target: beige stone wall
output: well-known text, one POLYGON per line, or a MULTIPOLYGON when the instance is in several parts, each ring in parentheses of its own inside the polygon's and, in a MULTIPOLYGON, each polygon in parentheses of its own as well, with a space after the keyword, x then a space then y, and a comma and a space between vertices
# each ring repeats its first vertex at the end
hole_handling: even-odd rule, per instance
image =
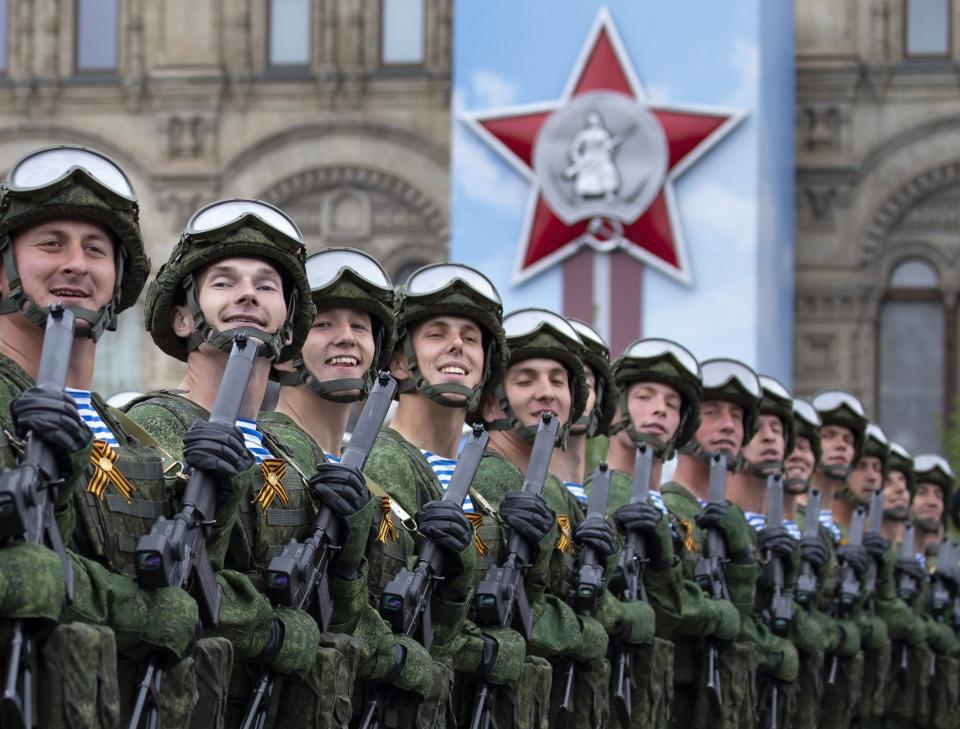
MULTIPOLYGON (((74 0, 10 0, 8 73, 0 76, 0 172, 4 173, 18 156, 41 145, 69 142, 89 145, 107 152, 126 169, 139 195, 143 228, 155 270, 167 255, 191 213, 207 202, 232 195, 261 197, 290 210, 303 227, 312 248, 330 244, 353 245, 375 252, 393 275, 416 262, 442 259, 446 255, 449 213, 449 132, 451 0, 425 0, 425 63, 415 68, 384 68, 380 62, 380 2, 373 0, 311 0, 311 61, 308 68, 280 71, 267 67, 268 3, 264 0, 120 0, 117 72, 97 75, 75 73, 74 0)), ((178 368, 167 357, 158 357, 133 316, 124 319, 120 334, 111 337, 114 350, 139 350, 140 388, 170 386, 178 380, 178 368)), ((128 374, 119 372, 112 381, 105 371, 97 382, 105 393, 128 374)))

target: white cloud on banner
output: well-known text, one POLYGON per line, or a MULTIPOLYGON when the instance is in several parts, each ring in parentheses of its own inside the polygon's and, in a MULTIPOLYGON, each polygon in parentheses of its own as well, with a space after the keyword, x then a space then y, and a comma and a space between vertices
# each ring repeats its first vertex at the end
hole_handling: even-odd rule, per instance
POLYGON ((759 87, 760 63, 760 52, 757 44, 739 37, 735 42, 729 60, 731 66, 739 77, 739 82, 730 94, 719 103, 726 105, 740 107, 753 107, 756 102, 756 97, 759 87))
POLYGON ((736 192, 713 179, 702 179, 698 177, 685 185, 680 203, 682 225, 687 232, 697 231, 695 239, 722 242, 746 255, 754 250, 753 240, 756 234, 757 203, 749 194, 736 192))
POLYGON ((513 103, 517 92, 517 85, 508 81, 501 76, 493 72, 485 70, 477 70, 470 75, 471 85, 471 92, 472 108, 480 110, 488 108, 494 108, 507 106, 513 103))

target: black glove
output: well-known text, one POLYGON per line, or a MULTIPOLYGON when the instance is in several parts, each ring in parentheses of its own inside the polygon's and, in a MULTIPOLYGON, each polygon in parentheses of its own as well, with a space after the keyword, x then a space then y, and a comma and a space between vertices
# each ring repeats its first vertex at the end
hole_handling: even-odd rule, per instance
POLYGON ((220 424, 208 421, 196 420, 184 435, 184 461, 191 467, 205 472, 223 481, 231 479, 252 466, 255 461, 245 444, 242 434, 235 426, 220 424))
POLYGON ((914 559, 910 558, 898 558, 895 563, 895 568, 899 573, 904 574, 914 579, 917 583, 919 587, 925 583, 927 575, 925 568, 914 559))
POLYGON ((829 550, 825 543, 820 538, 806 536, 801 539, 800 544, 801 559, 807 562, 813 567, 815 571, 819 571, 829 560, 829 550))
POLYGON ((878 560, 882 559, 890 547, 891 542, 878 533, 872 532, 864 535, 862 543, 864 547, 873 559, 878 560))
POLYGON ((61 453, 73 454, 85 448, 93 438, 91 431, 81 418, 75 403, 66 392, 53 392, 36 387, 30 387, 10 403, 10 408, 19 436, 24 436, 31 431, 48 446, 61 453))
POLYGON ((438 546, 452 555, 459 556, 471 543, 473 539, 473 528, 460 506, 452 502, 436 500, 425 504, 417 516, 418 527, 420 532, 438 546))
POLYGON ((606 560, 616 551, 614 531, 610 524, 600 516, 592 516, 585 519, 574 527, 572 538, 575 545, 592 548, 602 562, 606 560))
POLYGON ((549 507, 542 496, 520 491, 510 491, 504 497, 499 508, 500 517, 525 540, 530 548, 531 558, 535 560, 539 551, 539 543, 550 531, 556 520, 556 515, 549 507))
POLYGON ((316 474, 309 479, 308 487, 312 496, 325 505, 340 519, 344 519, 356 513, 368 503, 371 497, 363 475, 359 470, 339 463, 318 463, 316 474))
POLYGON ((751 530, 741 515, 739 517, 730 504, 726 503, 707 503, 696 518, 696 524, 703 529, 714 529, 722 533, 727 545, 731 561, 736 562, 752 561, 752 542, 750 534, 751 530))
POLYGON ((845 564, 849 564, 858 578, 862 577, 868 569, 872 561, 872 559, 866 549, 861 545, 852 545, 848 544, 842 546, 837 549, 837 557, 845 564))
POLYGON ((758 534, 758 547, 762 554, 768 551, 774 556, 784 560, 789 560, 792 556, 797 546, 797 541, 781 526, 772 526, 761 529, 758 534))

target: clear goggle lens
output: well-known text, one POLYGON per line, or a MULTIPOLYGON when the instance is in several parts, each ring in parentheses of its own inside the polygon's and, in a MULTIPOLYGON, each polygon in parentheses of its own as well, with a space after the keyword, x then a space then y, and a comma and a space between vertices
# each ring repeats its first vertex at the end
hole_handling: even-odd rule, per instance
POLYGON ((389 277, 379 263, 365 253, 350 248, 332 248, 323 250, 308 257, 305 265, 310 288, 315 291, 328 287, 339 279, 344 271, 348 270, 367 283, 374 287, 387 291, 393 290, 392 283, 389 277))
POLYGON ((754 371, 746 365, 739 361, 727 359, 711 359, 703 362, 701 366, 703 379, 703 385, 705 389, 718 389, 732 382, 736 382, 750 395, 757 398, 761 398, 761 386, 758 378, 754 371))
POLYGON ((860 400, 849 392, 838 390, 823 391, 815 397, 813 401, 814 407, 820 412, 829 412, 845 406, 861 417, 866 417, 865 410, 860 400))
POLYGON ((629 359, 657 359, 670 354, 691 376, 701 380, 701 371, 700 366, 695 357, 684 347, 670 340, 656 338, 640 339, 629 345, 622 357, 629 359))
POLYGON ((909 461, 913 461, 909 453, 904 447, 897 443, 890 443, 890 450, 892 455, 896 455, 902 459, 909 461))
POLYGON ((105 188, 118 195, 131 201, 136 201, 136 195, 132 185, 126 175, 114 162, 104 155, 91 149, 65 146, 49 148, 37 151, 23 158, 15 164, 8 177, 7 186, 11 191, 28 192, 45 188, 67 177, 76 169, 83 170, 87 175, 105 188))
POLYGON ((460 280, 480 295, 498 305, 502 304, 499 294, 494 286, 487 277, 474 269, 460 264, 450 263, 439 263, 422 268, 412 274, 404 286, 411 296, 424 296, 436 293, 445 289, 455 280, 460 280))
POLYGON ((759 379, 763 393, 768 393, 776 398, 790 401, 791 397, 784 385, 774 378, 766 375, 760 375, 759 379))
POLYGON ((234 224, 248 216, 256 217, 264 224, 292 240, 304 245, 302 233, 292 219, 277 208, 262 201, 247 199, 232 199, 214 202, 195 213, 189 222, 185 232, 189 235, 203 235, 234 224))
POLYGON ((888 446, 889 444, 888 440, 881 428, 877 425, 873 423, 869 423, 866 430, 866 435, 867 439, 873 439, 884 446, 888 446))
POLYGON ((503 325, 507 338, 517 338, 530 335, 546 326, 550 327, 559 335, 569 339, 574 346, 582 346, 582 342, 576 331, 565 318, 547 310, 532 308, 527 308, 510 313, 503 319, 503 325))
POLYGON ((817 411, 809 401, 797 398, 793 399, 793 409, 794 415, 813 427, 819 429, 822 425, 822 421, 817 411))
POLYGON ((606 343, 597 331, 587 324, 581 321, 574 319, 568 319, 567 321, 585 343, 589 341, 607 350, 608 348, 606 343))
POLYGON ((941 456, 934 454, 922 454, 915 457, 913 461, 915 472, 919 474, 929 472, 938 469, 952 479, 956 478, 952 469, 947 461, 941 456))

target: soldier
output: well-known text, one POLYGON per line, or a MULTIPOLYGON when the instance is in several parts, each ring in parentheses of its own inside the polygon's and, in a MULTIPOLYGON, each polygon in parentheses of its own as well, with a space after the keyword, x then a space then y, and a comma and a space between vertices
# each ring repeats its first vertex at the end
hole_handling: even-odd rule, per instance
POLYGON ((935 558, 937 549, 943 534, 943 518, 945 507, 951 500, 956 480, 952 470, 946 460, 934 454, 925 454, 914 457, 914 475, 916 488, 911 507, 919 547, 929 558, 935 558))
MULTIPOLYGON (((313 492, 334 482, 344 495, 334 512, 348 527, 342 548, 334 563, 331 591, 335 608, 330 630, 337 633, 356 633, 362 658, 377 663, 377 636, 369 640, 357 625, 357 614, 364 601, 367 586, 358 556, 363 552, 374 508, 360 473, 327 465, 320 479, 316 477, 317 448, 307 435, 290 421, 263 428, 256 421, 273 361, 284 361, 298 352, 312 324, 315 310, 304 268, 305 246, 297 225, 279 210, 261 201, 237 199, 215 202, 199 210, 190 220, 180 240, 150 286, 145 305, 145 325, 159 348, 169 355, 186 362, 186 372, 177 392, 152 392, 128 405, 128 414, 157 439, 168 453, 218 475, 222 488, 238 495, 239 504, 223 571, 216 576, 225 593, 218 632, 230 639, 238 658, 230 681, 228 723, 237 724, 251 696, 253 676, 265 667, 280 674, 304 674, 285 683, 289 690, 274 691, 271 712, 278 726, 311 724, 333 711, 339 724, 348 721, 349 687, 320 674, 325 656, 319 649, 320 630, 312 617, 299 609, 274 607, 261 592, 266 564, 292 538, 303 539, 315 516, 313 492), (236 334, 241 332, 260 347, 241 413, 234 428, 207 421, 236 334), (212 456, 199 459, 192 456, 199 445, 212 456)), ((357 644, 345 641, 338 644, 348 667, 357 644)))
MULTIPOLYGON (((728 468, 736 469, 742 449, 756 430, 758 405, 761 393, 758 378, 750 368, 735 360, 709 360, 702 363, 703 391, 700 413, 701 423, 694 437, 681 449, 673 482, 661 487, 664 503, 680 524, 685 552, 706 554, 706 529, 715 529, 721 534, 726 547, 727 560, 722 566, 726 592, 741 614, 741 630, 737 640, 718 651, 723 727, 755 726, 758 704, 755 681, 758 664, 757 635, 752 618, 759 567, 755 560, 752 531, 739 508, 729 503, 708 503, 711 453, 721 453, 728 458, 728 468)), ((676 726, 706 725, 708 713, 707 673, 704 660, 716 646, 715 642, 693 656, 677 655, 678 682, 693 684, 690 691, 677 693, 673 718, 676 726)), ((777 672, 784 681, 796 678, 796 651, 786 642, 782 656, 769 655, 768 671, 777 672)), ((686 557, 694 570, 699 555, 686 557)))
MULTIPOLYGON (((258 421, 267 433, 292 420, 312 438, 319 448, 315 456, 317 462, 338 462, 353 403, 365 399, 378 369, 387 366, 395 337, 393 310, 394 291, 389 278, 377 261, 360 251, 347 248, 327 248, 308 257, 305 267, 317 313, 301 352, 290 362, 279 365, 278 380, 286 386, 281 388, 276 412, 262 412, 258 421)), ((413 691, 419 701, 427 697, 432 687, 431 656, 412 638, 393 634, 363 593, 362 607, 357 610, 365 627, 361 630, 367 643, 378 641, 375 656, 382 658, 397 651, 399 670, 390 676, 394 689, 413 691)), ((355 680, 384 679, 383 672, 377 672, 377 661, 366 659, 358 675, 356 661, 358 652, 342 634, 329 633, 321 636, 321 654, 313 673, 328 698, 350 699, 355 680), (325 687, 335 676, 337 683, 330 692, 325 687)), ((394 513, 378 507, 386 495, 372 479, 366 478, 367 487, 376 496, 368 543, 390 528, 398 534, 403 525, 393 523, 394 513)), ((337 512, 341 498, 348 501, 354 497, 337 482, 319 479, 315 487, 317 496, 337 512)), ((348 722, 352 710, 349 702, 317 713, 315 726, 331 726, 348 722)), ((357 541, 358 554, 338 563, 362 562, 364 543, 357 541)), ((344 526, 349 530, 357 517, 344 514, 344 526)), ((375 565, 372 578, 379 582, 381 576, 375 565)), ((288 696, 284 700, 297 702, 296 697, 288 696)), ((371 577, 368 571, 362 583, 371 577)))
MULTIPOLYGON (((478 573, 477 541, 494 549, 500 531, 492 510, 475 500, 473 490, 461 507, 441 500, 456 466, 457 450, 467 413, 477 406, 482 394, 493 390, 502 377, 506 349, 501 321, 502 309, 498 292, 484 275, 464 265, 443 263, 426 266, 413 273, 397 294, 395 310, 398 335, 390 363, 390 372, 400 382, 399 403, 390 427, 382 429, 366 467, 367 476, 386 487, 392 508, 407 524, 419 523, 419 533, 431 539, 444 551, 445 578, 433 593, 431 607, 435 637, 432 652, 437 661, 433 698, 417 716, 417 726, 438 726, 455 720, 445 714, 455 673, 474 681, 485 681, 503 688, 515 687, 523 667, 523 638, 511 629, 478 628, 466 619, 470 593, 478 573)), ((379 580, 371 576, 372 595, 378 605, 382 589, 415 552, 411 537, 402 531, 395 537, 385 537, 371 545, 371 563, 378 566, 379 580)), ((467 712, 472 703, 465 690, 454 699, 457 714, 467 712)))
MULTIPOLYGON (((62 621, 47 637, 40 651, 38 726, 114 726, 129 707, 133 692, 131 668, 149 649, 168 669, 189 652, 194 643, 198 614, 195 602, 179 589, 140 590, 133 579, 132 541, 151 527, 147 506, 170 517, 175 510, 174 478, 166 479, 159 454, 152 442, 91 391, 97 342, 104 332, 116 329, 116 314, 134 305, 150 270, 139 228, 137 197, 124 172, 102 153, 80 147, 64 146, 33 151, 14 165, 0 193, 0 252, 3 270, 0 314, 0 419, 4 428, 0 443, 3 467, 14 467, 24 444, 19 437, 30 431, 60 455, 60 468, 66 484, 58 492, 57 515, 65 541, 87 559, 72 557, 76 598, 64 605, 64 571, 54 551, 27 544, 10 544, 0 551, 0 574, 4 575, 3 617, 37 619, 49 626, 62 621), (56 394, 34 387, 49 307, 59 302, 77 315, 65 394, 56 394), (117 675, 118 648, 121 688, 117 675)), ((189 659, 170 671, 161 700, 161 718, 171 723, 187 723, 193 706, 193 662, 189 659)), ((205 644, 204 649, 229 651, 229 646, 205 644)))
MULTIPOLYGON (((674 642, 678 642, 677 654, 689 657, 696 641, 711 637, 724 641, 735 639, 740 629, 740 615, 730 601, 710 599, 692 579, 686 578, 674 548, 675 531, 658 489, 663 461, 693 436, 699 423, 698 411, 701 392, 700 367, 693 355, 673 341, 646 338, 632 343, 614 365, 614 377, 619 394, 617 414, 611 427, 607 459, 612 472, 608 510, 622 531, 642 534, 647 562, 643 574, 644 589, 655 614, 657 634, 652 643, 634 648, 634 690, 631 723, 632 727, 662 727, 668 722, 674 689, 674 642), (654 449, 648 503, 630 503, 637 448, 642 444, 654 449)), ((611 580, 611 590, 617 591, 621 575, 616 572, 611 580)), ((693 703, 693 695, 678 699, 693 703)))

